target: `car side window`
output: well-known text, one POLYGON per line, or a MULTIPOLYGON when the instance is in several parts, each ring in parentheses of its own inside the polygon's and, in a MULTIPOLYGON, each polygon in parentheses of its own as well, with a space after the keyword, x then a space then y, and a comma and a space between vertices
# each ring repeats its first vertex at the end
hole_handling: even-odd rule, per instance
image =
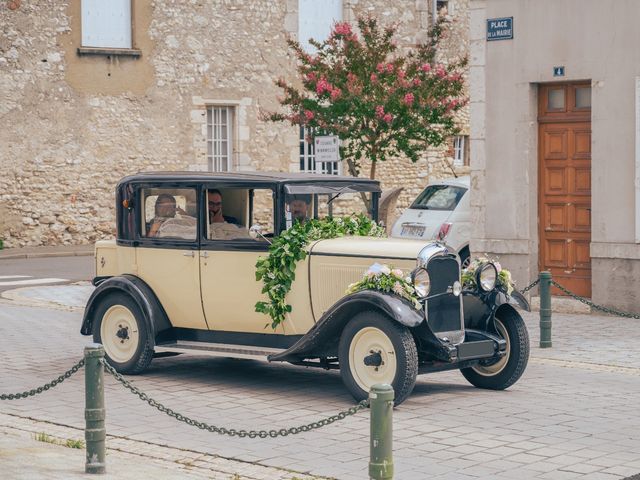
POLYGON ((142 192, 143 207, 140 236, 151 238, 166 238, 190 240, 195 240, 197 233, 197 195, 195 189, 166 188, 144 188, 142 192))
POLYGON ((264 241, 260 235, 254 240, 250 234, 249 229, 252 225, 258 225, 261 233, 265 235, 273 233, 273 209, 272 190, 239 188, 219 188, 211 187, 206 189, 207 207, 207 238, 211 240, 235 240, 264 241))

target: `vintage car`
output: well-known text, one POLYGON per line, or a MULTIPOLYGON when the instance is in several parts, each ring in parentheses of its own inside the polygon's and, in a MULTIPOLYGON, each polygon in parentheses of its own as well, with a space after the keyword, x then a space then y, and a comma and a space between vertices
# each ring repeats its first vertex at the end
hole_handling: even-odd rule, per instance
POLYGON ((497 269, 490 261, 478 269, 475 289, 462 289, 460 259, 456 251, 439 242, 355 236, 320 240, 308 243, 306 257, 297 263, 294 280, 286 298, 292 309, 274 330, 265 314, 256 312, 255 303, 265 299, 260 281, 256 281, 256 261, 267 254, 272 240, 304 217, 324 218, 350 214, 359 209, 376 219, 380 189, 378 181, 352 177, 304 174, 256 173, 163 172, 138 174, 122 179, 116 187, 116 240, 96 242, 94 290, 84 312, 81 333, 104 345, 107 359, 120 373, 133 374, 143 373, 154 357, 178 352, 255 359, 340 370, 344 384, 357 400, 365 399, 372 384, 387 383, 394 387, 397 405, 409 396, 420 373, 459 369, 468 381, 479 388, 505 389, 518 380, 527 365, 530 343, 525 325, 516 308, 528 309, 527 301, 518 293, 508 294, 497 286, 497 269), (394 294, 372 289, 345 294, 348 285, 360 279, 373 263, 388 264, 411 275, 422 308, 394 294), (293 208, 295 198, 303 198, 302 210, 293 208), (369 208, 360 198, 369 198, 369 208))

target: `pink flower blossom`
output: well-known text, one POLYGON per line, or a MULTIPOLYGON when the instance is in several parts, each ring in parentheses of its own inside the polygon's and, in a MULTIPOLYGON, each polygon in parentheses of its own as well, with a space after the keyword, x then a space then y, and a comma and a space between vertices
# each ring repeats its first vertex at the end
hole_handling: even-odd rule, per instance
POLYGON ((446 72, 444 67, 440 64, 436 66, 435 72, 438 77, 442 78, 446 76, 446 72))
POLYGON ((354 82, 357 78, 357 76, 351 72, 348 72, 347 75, 347 79, 348 83, 350 83, 354 82))
POLYGON ((418 78, 414 78, 413 83, 414 86, 418 86, 421 85, 421 80, 418 78))
POLYGON ((308 121, 313 119, 314 118, 314 114, 313 112, 309 110, 305 110, 304 113, 305 117, 308 121))
POLYGON ((426 73, 427 73, 431 71, 431 67, 430 64, 426 63, 422 65, 421 70, 426 73))
POLYGON ((405 104, 410 106, 411 105, 413 104, 415 98, 413 94, 411 93, 407 93, 404 97, 403 101, 404 101, 405 104))
POLYGON ((406 75, 404 70, 398 70, 397 74, 400 79, 404 79, 406 75))
POLYGON ((341 93, 341 89, 337 88, 335 88, 331 90, 331 96, 332 100, 335 100, 340 97, 341 93))
POLYGON ((335 26, 334 30, 335 34, 344 35, 346 36, 351 34, 352 32, 351 26, 348 22, 344 22, 342 23, 337 23, 335 26))
POLYGON ((306 75, 306 79, 309 81, 314 81, 318 78, 317 77, 315 72, 311 72, 307 74, 306 75))
POLYGON ((385 67, 384 63, 378 63, 376 67, 376 69, 379 73, 383 73, 385 71, 385 67))
POLYGON ((325 92, 330 90, 330 84, 323 78, 321 78, 318 82, 316 86, 316 90, 317 94, 321 94, 325 92))
POLYGON ((461 74, 457 73, 456 74, 450 75, 449 78, 452 81, 456 81, 460 80, 461 76, 461 74))
POLYGON ((394 69, 394 68, 393 64, 390 63, 386 65, 386 70, 388 73, 392 73, 394 69))
POLYGON ((387 113, 383 116, 383 120, 388 123, 391 123, 392 119, 393 121, 393 117, 390 113, 387 113))
POLYGON ((383 106, 379 105, 375 107, 375 113, 377 118, 381 118, 385 115, 384 108, 383 106))
POLYGON ((371 73, 370 77, 370 81, 373 83, 376 83, 378 81, 378 77, 375 73, 371 73))

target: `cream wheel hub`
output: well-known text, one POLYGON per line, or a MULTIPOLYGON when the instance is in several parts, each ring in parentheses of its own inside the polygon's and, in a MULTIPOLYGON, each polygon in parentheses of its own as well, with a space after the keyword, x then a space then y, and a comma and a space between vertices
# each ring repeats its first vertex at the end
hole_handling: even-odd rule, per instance
POLYGON ((100 330, 101 340, 107 354, 112 360, 118 363, 125 363, 133 358, 137 350, 139 343, 139 336, 138 325, 134 315, 128 308, 122 305, 114 305, 107 310, 102 319, 100 330))
POLYGON ((479 365, 472 367, 478 374, 485 376, 493 376, 498 374, 505 368, 510 356, 510 341, 504 324, 499 320, 495 318, 496 327, 500 336, 506 341, 506 346, 505 355, 498 360, 497 362, 487 366, 479 365))
POLYGON ((367 393, 373 385, 380 383, 392 384, 396 374, 397 366, 397 360, 394 347, 388 336, 380 329, 373 327, 367 327, 358 331, 351 341, 349 348, 349 363, 352 376, 359 387, 367 393))

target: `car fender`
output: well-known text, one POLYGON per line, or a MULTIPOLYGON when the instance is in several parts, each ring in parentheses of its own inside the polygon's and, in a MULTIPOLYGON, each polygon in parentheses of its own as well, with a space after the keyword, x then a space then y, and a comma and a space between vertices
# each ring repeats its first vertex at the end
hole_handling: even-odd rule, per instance
POLYGON ((499 290, 495 289, 490 292, 463 291, 463 308, 465 323, 465 328, 478 329, 493 332, 495 328, 492 321, 498 308, 511 308, 515 310, 517 308, 530 311, 530 307, 528 302, 520 292, 514 291, 509 295, 499 290))
POLYGON ((424 313, 418 310, 408 301, 397 296, 373 290, 364 290, 344 297, 326 311, 314 326, 304 336, 288 349, 283 352, 268 356, 269 361, 298 361, 316 352, 333 348, 337 351, 337 347, 341 332, 347 323, 356 313, 367 310, 378 310, 393 320, 409 328, 416 327, 424 321, 424 313))
POLYGON ((82 335, 91 335, 92 331, 95 311, 101 300, 107 295, 114 292, 122 292, 130 296, 138 306, 143 314, 146 325, 153 334, 153 339, 160 332, 171 327, 169 320, 163 308, 152 289, 141 279, 132 275, 123 275, 121 276, 114 276, 100 282, 90 297, 85 308, 81 329, 82 335))

